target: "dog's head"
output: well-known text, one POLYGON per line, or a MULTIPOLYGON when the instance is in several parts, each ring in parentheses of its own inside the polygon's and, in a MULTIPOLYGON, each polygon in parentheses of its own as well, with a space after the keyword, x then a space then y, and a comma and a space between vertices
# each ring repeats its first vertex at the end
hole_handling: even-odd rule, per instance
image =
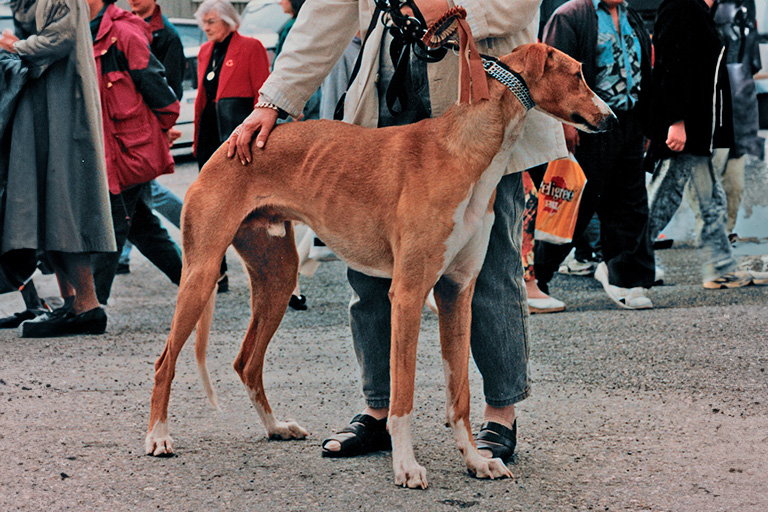
POLYGON ((536 103, 536 108, 552 116, 585 132, 594 132, 607 131, 616 125, 617 120, 610 107, 589 88, 584 79, 579 62, 558 50, 545 44, 537 43, 520 46, 500 60, 523 77, 526 82, 532 99, 536 103))

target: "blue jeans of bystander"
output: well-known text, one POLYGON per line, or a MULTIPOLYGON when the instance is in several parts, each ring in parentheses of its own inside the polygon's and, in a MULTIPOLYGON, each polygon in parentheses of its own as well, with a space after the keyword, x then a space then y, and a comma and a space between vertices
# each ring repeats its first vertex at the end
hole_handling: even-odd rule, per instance
POLYGON ((701 236, 702 249, 701 253, 703 282, 712 281, 736 269, 737 265, 732 253, 726 229, 726 219, 727 209, 725 193, 713 169, 711 157, 685 154, 680 154, 669 158, 656 162, 654 176, 649 187, 650 218, 649 235, 651 240, 655 240, 674 215, 680 205, 686 185, 691 180, 691 192, 695 193, 700 206, 703 225, 701 236))

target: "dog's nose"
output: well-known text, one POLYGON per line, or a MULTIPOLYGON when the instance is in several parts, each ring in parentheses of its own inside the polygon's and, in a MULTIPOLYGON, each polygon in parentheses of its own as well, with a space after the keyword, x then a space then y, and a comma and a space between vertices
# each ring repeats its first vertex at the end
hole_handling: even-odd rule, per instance
POLYGON ((601 131, 609 131, 618 128, 619 123, 617 118, 612 111, 609 116, 608 116, 599 124, 598 129, 601 131))

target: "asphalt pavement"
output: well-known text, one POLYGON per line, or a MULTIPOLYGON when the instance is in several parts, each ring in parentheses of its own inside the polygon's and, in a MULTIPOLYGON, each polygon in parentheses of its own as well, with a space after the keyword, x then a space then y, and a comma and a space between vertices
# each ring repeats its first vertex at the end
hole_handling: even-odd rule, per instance
MULTIPOLYGON (((467 474, 444 421, 444 386, 435 315, 424 310, 416 382, 414 437, 417 458, 428 469, 428 490, 406 490, 394 486, 389 453, 344 460, 320 458, 320 441, 334 429, 342 427, 363 405, 346 313, 350 294, 341 262, 324 263, 313 278, 301 278, 310 310, 288 312, 268 352, 264 383, 275 411, 281 418, 294 418, 311 432, 307 441, 269 442, 231 365, 249 320, 248 283, 233 251, 230 257, 230 292, 218 297, 209 351, 209 369, 223 409, 218 413, 208 404, 197 376, 190 342, 179 359, 170 405, 170 430, 176 442, 176 457, 154 458, 143 455, 154 362, 163 349, 173 313, 176 288, 138 253, 134 254, 130 274, 117 277, 108 309, 109 323, 106 335, 50 339, 20 339, 14 331, 0 331, 0 510, 233 511, 563 511, 580 510, 765 512, 768 500, 768 286, 719 291, 704 290, 700 283, 696 249, 678 244, 659 253, 666 269, 665 284, 648 292, 656 307, 647 311, 618 310, 593 278, 557 275, 550 291, 568 305, 565 313, 530 317, 533 395, 518 406, 519 445, 512 469, 515 479, 480 482, 467 474)), ((197 174, 195 164, 187 163, 161 181, 181 194, 197 174)), ((482 384, 474 363, 470 362, 473 425, 479 427, 482 407, 482 384)), ((764 238, 736 247, 760 267, 764 238)), ((0 313, 8 314, 22 308, 19 294, 0 295, 0 313)), ((42 295, 57 294, 52 276, 37 276, 42 295)))

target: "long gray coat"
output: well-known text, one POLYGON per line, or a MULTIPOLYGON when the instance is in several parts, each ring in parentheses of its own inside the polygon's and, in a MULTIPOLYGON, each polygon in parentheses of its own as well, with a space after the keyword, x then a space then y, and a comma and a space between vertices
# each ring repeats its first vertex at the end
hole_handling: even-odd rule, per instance
POLYGON ((13 47, 30 70, 30 79, 20 97, 12 128, 7 179, 7 192, 3 215, 1 253, 16 249, 52 250, 72 253, 89 252, 111 252, 116 250, 107 187, 100 104, 87 5, 83 0, 20 0, 14 13, 23 30, 13 47))

